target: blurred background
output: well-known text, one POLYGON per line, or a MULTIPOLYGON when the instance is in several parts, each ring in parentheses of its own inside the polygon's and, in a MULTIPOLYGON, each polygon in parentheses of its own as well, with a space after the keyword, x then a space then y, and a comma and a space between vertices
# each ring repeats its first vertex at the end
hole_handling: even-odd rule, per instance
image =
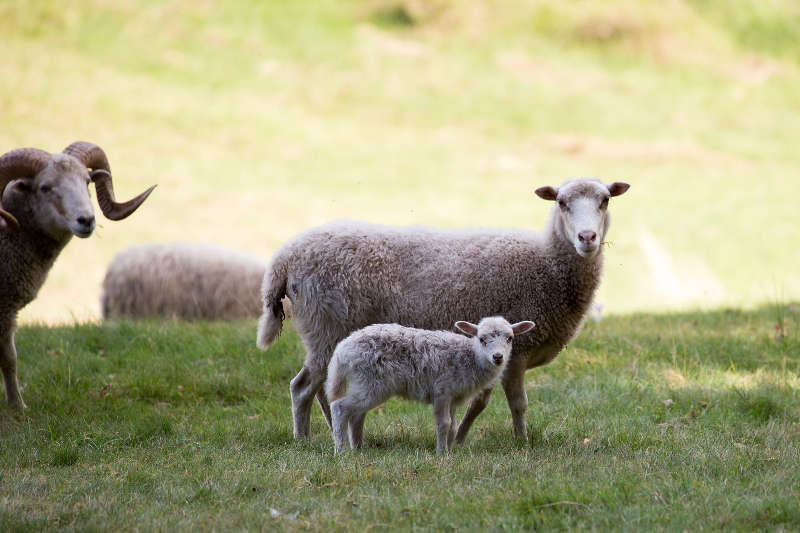
POLYGON ((613 202, 605 278, 597 300, 603 313, 783 303, 800 300, 800 3, 795 0, 667 0, 663 1, 451 0, 171 0, 0 0, 0 151, 29 145, 57 152, 76 139, 99 143, 109 155, 118 196, 126 199, 154 182, 160 187, 134 216, 117 224, 104 219, 90 240, 73 239, 62 254, 37 300, 22 312, 21 321, 57 323, 97 319, 100 285, 106 265, 117 251, 143 242, 182 240, 218 243, 268 258, 279 245, 301 230, 342 217, 385 223, 540 228, 551 206, 533 195, 534 188, 581 175, 628 181, 634 186, 613 202))

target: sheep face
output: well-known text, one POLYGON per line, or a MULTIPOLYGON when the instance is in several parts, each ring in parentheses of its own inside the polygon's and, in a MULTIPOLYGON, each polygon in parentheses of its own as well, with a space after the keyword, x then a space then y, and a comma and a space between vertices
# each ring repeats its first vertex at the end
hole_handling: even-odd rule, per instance
POLYGON ((455 324, 456 328, 467 335, 473 337, 473 345, 474 351, 480 363, 486 366, 494 365, 500 367, 504 366, 510 358, 514 336, 528 332, 534 327, 534 323, 530 321, 520 322, 512 325, 502 317, 488 317, 481 320, 477 325, 464 321, 460 321, 455 324))
POLYGON ((90 179, 87 168, 72 156, 61 154, 55 154, 47 166, 33 178, 19 179, 10 183, 3 194, 2 203, 12 208, 19 208, 27 212, 39 229, 55 240, 62 241, 72 235, 82 238, 90 237, 96 224, 88 186, 90 179))
POLYGON ((617 182, 607 185, 596 179, 568 180, 558 188, 548 186, 537 189, 536 194, 541 198, 557 202, 557 208, 554 214, 557 218, 556 227, 565 239, 573 245, 580 257, 589 258, 596 256, 604 239, 610 223, 610 216, 607 209, 610 197, 623 194, 629 187, 628 183, 617 182))

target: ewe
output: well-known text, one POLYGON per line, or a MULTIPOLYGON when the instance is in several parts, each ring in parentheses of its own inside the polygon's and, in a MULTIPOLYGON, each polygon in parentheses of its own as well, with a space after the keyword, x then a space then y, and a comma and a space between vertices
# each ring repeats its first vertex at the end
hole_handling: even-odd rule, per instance
MULTIPOLYGON (((549 363, 576 334, 590 306, 602 272, 604 239, 611 219, 607 209, 610 197, 622 195, 630 186, 618 181, 607 186, 596 179, 569 180, 559 187, 540 187, 535 194, 555 203, 543 232, 495 229, 449 231, 418 227, 389 227, 353 222, 332 223, 300 234, 275 253, 265 275, 263 287, 263 309, 256 343, 265 350, 280 332, 284 314, 281 299, 285 294, 291 300, 295 327, 307 351, 304 367, 290 383, 295 438, 308 437, 311 402, 316 396, 330 425, 329 405, 321 389, 326 377, 328 362, 338 342, 357 329, 376 323, 393 323, 427 329, 447 329, 458 319, 501 315, 514 322, 532 318, 538 328, 515 344, 513 354, 501 381, 513 418, 514 436, 527 439, 525 415, 527 404, 524 376, 526 369, 549 363)), ((462 442, 476 416, 486 407, 492 388, 488 387, 474 397, 458 428, 455 442, 462 442)))
POLYGON ((361 447, 365 416, 368 411, 395 395, 432 404, 437 430, 437 454, 448 452, 455 436, 452 424, 457 406, 480 390, 493 384, 503 372, 510 357, 513 337, 527 332, 534 327, 534 322, 524 321, 511 325, 502 317, 483 318, 478 325, 463 321, 456 322, 455 327, 471 338, 447 331, 434 331, 404 327, 397 324, 381 324, 369 326, 353 333, 337 345, 330 362, 325 388, 331 409, 335 453, 343 452, 348 429, 351 449, 361 447))
POLYGON ((0 157, 0 264, 0 361, 8 403, 11 408, 25 408, 24 403, 19 391, 17 376, 17 357, 14 339, 17 312, 34 299, 58 255, 73 235, 83 238, 90 237, 95 227, 95 219, 88 188, 90 181, 95 184, 99 205, 104 215, 111 220, 121 220, 133 213, 152 192, 152 187, 128 202, 119 203, 115 201, 109 165, 105 154, 98 146, 84 142, 76 142, 67 147, 62 154, 53 154, 34 148, 24 148, 11 151, 0 157))
POLYGON ((103 319, 159 317, 176 317, 184 319, 225 320, 259 316, 261 307, 260 292, 266 264, 257 258, 245 253, 217 246, 192 243, 172 243, 168 244, 149 244, 129 248, 116 255, 108 267, 103 283, 101 302, 103 319))

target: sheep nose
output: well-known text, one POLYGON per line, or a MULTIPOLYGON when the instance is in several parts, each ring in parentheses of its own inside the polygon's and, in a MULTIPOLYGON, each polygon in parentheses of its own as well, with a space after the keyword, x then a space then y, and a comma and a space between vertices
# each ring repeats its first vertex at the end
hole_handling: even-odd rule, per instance
POLYGON ((494 354, 493 356, 493 360, 496 365, 500 365, 503 361, 503 355, 501 354, 494 354))
POLYGON ((597 234, 593 231, 581 231, 578 235, 579 241, 583 243, 593 243, 596 239, 597 234))
POLYGON ((76 220, 79 224, 85 227, 90 227, 94 224, 95 220, 95 216, 89 216, 87 217, 83 216, 79 216, 76 220))

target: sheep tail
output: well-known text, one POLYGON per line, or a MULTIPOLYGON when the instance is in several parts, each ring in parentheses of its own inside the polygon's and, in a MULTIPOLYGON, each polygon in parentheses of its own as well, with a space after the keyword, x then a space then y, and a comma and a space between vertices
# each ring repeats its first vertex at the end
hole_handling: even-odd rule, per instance
POLYGON ((326 396, 329 402, 333 402, 341 397, 345 394, 347 385, 347 370, 345 366, 340 364, 338 356, 335 352, 329 364, 328 373, 325 385, 326 396))
POLYGON ((263 311, 259 321, 257 337, 257 346, 262 350, 267 350, 280 333, 285 315, 282 299, 286 294, 287 278, 287 266, 276 256, 267 268, 265 274, 262 286, 263 306, 263 311))

